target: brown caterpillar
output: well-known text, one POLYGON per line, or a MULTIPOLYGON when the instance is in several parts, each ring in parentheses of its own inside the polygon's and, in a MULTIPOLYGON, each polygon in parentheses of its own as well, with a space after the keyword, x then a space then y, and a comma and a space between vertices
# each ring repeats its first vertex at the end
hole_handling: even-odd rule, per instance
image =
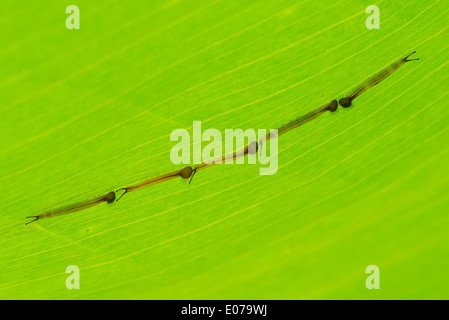
POLYGON ((404 58, 402 58, 392 64, 374 75, 366 80, 355 88, 348 96, 340 99, 339 103, 342 107, 347 108, 352 105, 352 101, 366 91, 375 86, 385 79, 407 62, 419 60, 419 58, 415 59, 407 59, 412 55, 417 52, 415 50, 404 58))

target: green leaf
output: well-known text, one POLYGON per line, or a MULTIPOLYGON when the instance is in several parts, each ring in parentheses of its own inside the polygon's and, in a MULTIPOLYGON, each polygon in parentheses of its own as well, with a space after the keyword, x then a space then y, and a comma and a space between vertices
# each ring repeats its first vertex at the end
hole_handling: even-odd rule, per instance
POLYGON ((0 14, 2 75, 0 79, 0 195, 0 297, 6 299, 272 299, 397 298, 414 299, 447 298, 449 239, 447 210, 449 202, 448 129, 448 7, 446 1, 364 1, 360 0, 240 1, 75 1, 80 9, 80 30, 65 29, 66 8, 71 2, 49 1, 5 1, 0 14), (326 114, 279 138, 279 167, 276 175, 259 175, 260 165, 218 165, 198 172, 190 185, 187 180, 175 179, 127 194, 118 202, 24 225, 27 217, 51 207, 73 203, 179 168, 170 162, 170 133, 179 127, 190 130, 194 120, 202 121, 202 129, 273 129, 332 100, 339 99, 364 80, 415 49, 421 61, 409 63, 355 100, 353 107, 326 114), (380 8, 380 29, 367 30, 365 8, 373 3, 380 8), (66 267, 74 264, 80 268, 80 290, 66 289, 66 267), (369 264, 380 268, 380 290, 368 290, 365 286, 369 264))

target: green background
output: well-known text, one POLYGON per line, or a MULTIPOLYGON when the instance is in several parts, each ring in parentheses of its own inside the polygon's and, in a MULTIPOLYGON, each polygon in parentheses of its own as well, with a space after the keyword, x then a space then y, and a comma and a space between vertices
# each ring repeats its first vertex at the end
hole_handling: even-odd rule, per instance
POLYGON ((449 38, 447 1, 363 1, 359 0, 241 1, 54 1, 5 1, 0 12, 0 73, 0 297, 4 299, 107 299, 111 298, 164 299, 315 299, 448 298, 449 239, 448 90, 449 38), (208 128, 274 128, 333 99, 341 97, 366 78, 415 49, 421 61, 406 64, 385 81, 356 99, 353 107, 329 113, 279 138, 279 171, 273 176, 260 176, 258 165, 221 165, 197 173, 191 185, 179 178, 128 194, 116 204, 103 204, 86 210, 24 226, 26 218, 58 203, 83 200, 176 168, 169 159, 171 130, 191 127, 193 120, 202 120, 203 131, 208 128), (66 6, 78 4, 81 14, 81 30, 65 29, 66 6), (80 268, 81 290, 66 290, 66 266, 76 265, 80 268), (365 8, 373 3, 380 7, 380 30, 367 30, 365 8), (365 268, 374 264, 380 267, 380 290, 367 290, 365 268))

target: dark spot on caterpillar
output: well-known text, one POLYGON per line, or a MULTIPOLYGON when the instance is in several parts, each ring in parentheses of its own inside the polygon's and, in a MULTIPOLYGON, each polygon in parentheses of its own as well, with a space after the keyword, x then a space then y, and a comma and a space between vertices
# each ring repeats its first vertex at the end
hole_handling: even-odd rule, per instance
POLYGON ((104 198, 104 199, 107 203, 111 203, 114 202, 116 197, 115 192, 112 191, 108 193, 104 198))
POLYGON ((328 106, 328 110, 331 112, 335 112, 337 110, 338 106, 338 104, 336 100, 333 100, 328 106))
POLYGON ((193 168, 189 166, 184 168, 179 172, 179 175, 184 179, 188 179, 189 177, 191 178, 189 182, 189 184, 190 184, 197 170, 195 167, 195 169, 191 169, 193 168))
POLYGON ((180 171, 179 175, 184 179, 188 179, 191 175, 193 171, 192 167, 189 166, 184 168, 180 171))
POLYGON ((341 98, 339 101, 339 103, 342 107, 347 108, 351 106, 352 104, 352 99, 347 97, 345 98, 341 98))
POLYGON ((249 144, 248 148, 248 152, 249 154, 253 154, 257 153, 258 148, 259 144, 255 141, 253 141, 249 144))

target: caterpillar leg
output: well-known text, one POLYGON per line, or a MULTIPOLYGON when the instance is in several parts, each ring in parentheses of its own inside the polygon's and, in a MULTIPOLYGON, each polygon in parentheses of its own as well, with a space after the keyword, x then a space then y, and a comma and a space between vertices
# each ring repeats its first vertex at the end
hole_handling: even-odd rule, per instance
POLYGON ((116 201, 117 203, 128 191, 128 189, 126 188, 121 188, 115 191, 118 192, 122 190, 124 190, 126 191, 122 194, 120 196, 116 201))
POLYGON ((34 220, 32 220, 26 223, 25 225, 27 225, 38 220, 39 220, 39 216, 28 216, 27 219, 30 218, 34 218, 34 220))
POLYGON ((409 57, 416 53, 416 51, 414 51, 408 55, 404 58, 404 62, 407 62, 419 60, 419 58, 413 59, 408 59, 409 57))
POLYGON ((190 184, 193 178, 193 177, 197 171, 196 167, 195 169, 193 169, 191 177, 189 181, 189 185, 190 184))

